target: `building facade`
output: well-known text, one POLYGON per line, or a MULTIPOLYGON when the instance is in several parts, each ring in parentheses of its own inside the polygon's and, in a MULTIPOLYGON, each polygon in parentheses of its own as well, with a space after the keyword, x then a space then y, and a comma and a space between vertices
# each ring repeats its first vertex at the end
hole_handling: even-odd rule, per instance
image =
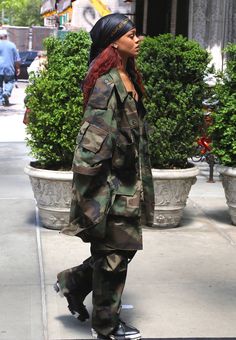
POLYGON ((228 43, 236 43, 236 0, 136 0, 136 21, 138 30, 143 33, 152 36, 165 33, 181 34, 189 38, 197 41, 205 48, 211 52, 214 63, 217 69, 222 69, 224 64, 224 56, 222 51, 228 43))
POLYGON ((84 29, 89 31, 96 21, 102 16, 111 13, 118 12, 126 14, 135 21, 137 28, 139 34, 154 36, 165 33, 180 34, 194 40, 198 41, 201 45, 212 53, 213 61, 217 69, 222 69, 224 64, 224 56, 222 52, 223 48, 230 42, 236 42, 236 0, 43 0, 42 13, 45 17, 45 22, 54 26, 58 24, 67 29, 84 29))

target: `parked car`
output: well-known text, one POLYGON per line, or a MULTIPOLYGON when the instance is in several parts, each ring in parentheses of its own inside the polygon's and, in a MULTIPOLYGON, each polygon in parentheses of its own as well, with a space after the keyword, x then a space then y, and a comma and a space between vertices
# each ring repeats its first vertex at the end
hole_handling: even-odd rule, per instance
POLYGON ((36 57, 38 52, 39 51, 30 50, 32 51, 23 51, 19 52, 19 53, 21 60, 21 64, 20 69, 21 71, 19 77, 18 75, 18 79, 28 79, 29 75, 28 74, 27 69, 31 64, 36 57))

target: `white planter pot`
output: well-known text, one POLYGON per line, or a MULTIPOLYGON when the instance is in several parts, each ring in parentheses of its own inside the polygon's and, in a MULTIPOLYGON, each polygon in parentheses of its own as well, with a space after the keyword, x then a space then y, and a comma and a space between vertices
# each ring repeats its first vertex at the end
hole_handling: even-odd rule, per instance
POLYGON ((69 215, 71 199, 72 172, 68 171, 57 171, 40 169, 27 165, 24 170, 27 175, 29 175, 35 199, 36 199, 37 205, 39 212, 39 217, 41 222, 44 227, 52 229, 59 230, 68 225, 69 219, 69 215))
POLYGON ((163 228, 177 227, 180 223, 183 214, 183 210, 186 204, 187 199, 192 185, 196 182, 196 177, 200 170, 195 166, 190 168, 184 169, 172 170, 152 169, 153 178, 154 184, 155 200, 154 217, 154 226, 163 228))
POLYGON ((231 218, 233 224, 236 225, 236 168, 229 167, 223 166, 218 166, 217 169, 221 176, 226 198, 227 205, 229 206, 229 211, 231 218))

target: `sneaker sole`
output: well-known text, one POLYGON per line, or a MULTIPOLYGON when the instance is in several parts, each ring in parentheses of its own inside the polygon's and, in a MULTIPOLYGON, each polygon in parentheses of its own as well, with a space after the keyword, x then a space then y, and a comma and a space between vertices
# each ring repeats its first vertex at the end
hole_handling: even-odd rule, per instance
POLYGON ((60 297, 64 297, 64 295, 58 282, 56 282, 53 286, 53 287, 56 292, 57 293, 58 293, 60 297))
POLYGON ((4 94, 2 96, 4 100, 5 104, 5 106, 8 106, 9 104, 9 99, 8 95, 4 94))
MULTIPOLYGON (((142 338, 142 337, 140 333, 137 334, 124 337, 114 337, 114 340, 141 340, 142 338)), ((95 339, 99 340, 103 340, 105 339, 100 338, 97 333, 92 327, 91 329, 92 337, 95 339)), ((111 339, 113 339, 112 337, 111 339)))

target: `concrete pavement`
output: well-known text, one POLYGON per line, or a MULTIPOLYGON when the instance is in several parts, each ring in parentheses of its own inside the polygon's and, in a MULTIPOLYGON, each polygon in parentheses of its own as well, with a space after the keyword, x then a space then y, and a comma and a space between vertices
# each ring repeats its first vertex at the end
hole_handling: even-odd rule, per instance
POLYGON ((24 111, 24 105, 25 89, 28 83, 24 82, 18 82, 18 88, 14 87, 10 101, 10 106, 0 106, 0 142, 4 142, 8 141, 13 142, 13 141, 18 142, 24 141, 25 137, 25 127, 22 123, 24 111))
MULTIPOLYGON (((236 227, 232 226, 230 220, 222 186, 217 175, 214 183, 206 183, 208 172, 208 166, 201 163, 201 172, 196 183, 192 188, 180 228, 162 230, 154 229, 145 229, 143 233, 144 239, 144 251, 139 251, 130 265, 123 301, 125 307, 122 311, 123 319, 139 328, 146 339, 209 338, 215 339, 226 338, 236 339, 236 227)), ((16 104, 0 111, 0 212, 1 220, 0 243, 0 340, 70 340, 90 338, 90 322, 80 323, 69 314, 65 300, 54 293, 52 288, 57 272, 76 265, 89 255, 89 246, 76 238, 62 236, 56 231, 49 230, 39 226, 35 204, 29 181, 22 168, 29 162, 28 150, 24 143, 25 131, 22 121, 23 117, 23 98, 24 84, 20 84, 22 92, 15 90, 11 102, 16 104)), ((85 302, 91 312, 91 295, 85 302)))

